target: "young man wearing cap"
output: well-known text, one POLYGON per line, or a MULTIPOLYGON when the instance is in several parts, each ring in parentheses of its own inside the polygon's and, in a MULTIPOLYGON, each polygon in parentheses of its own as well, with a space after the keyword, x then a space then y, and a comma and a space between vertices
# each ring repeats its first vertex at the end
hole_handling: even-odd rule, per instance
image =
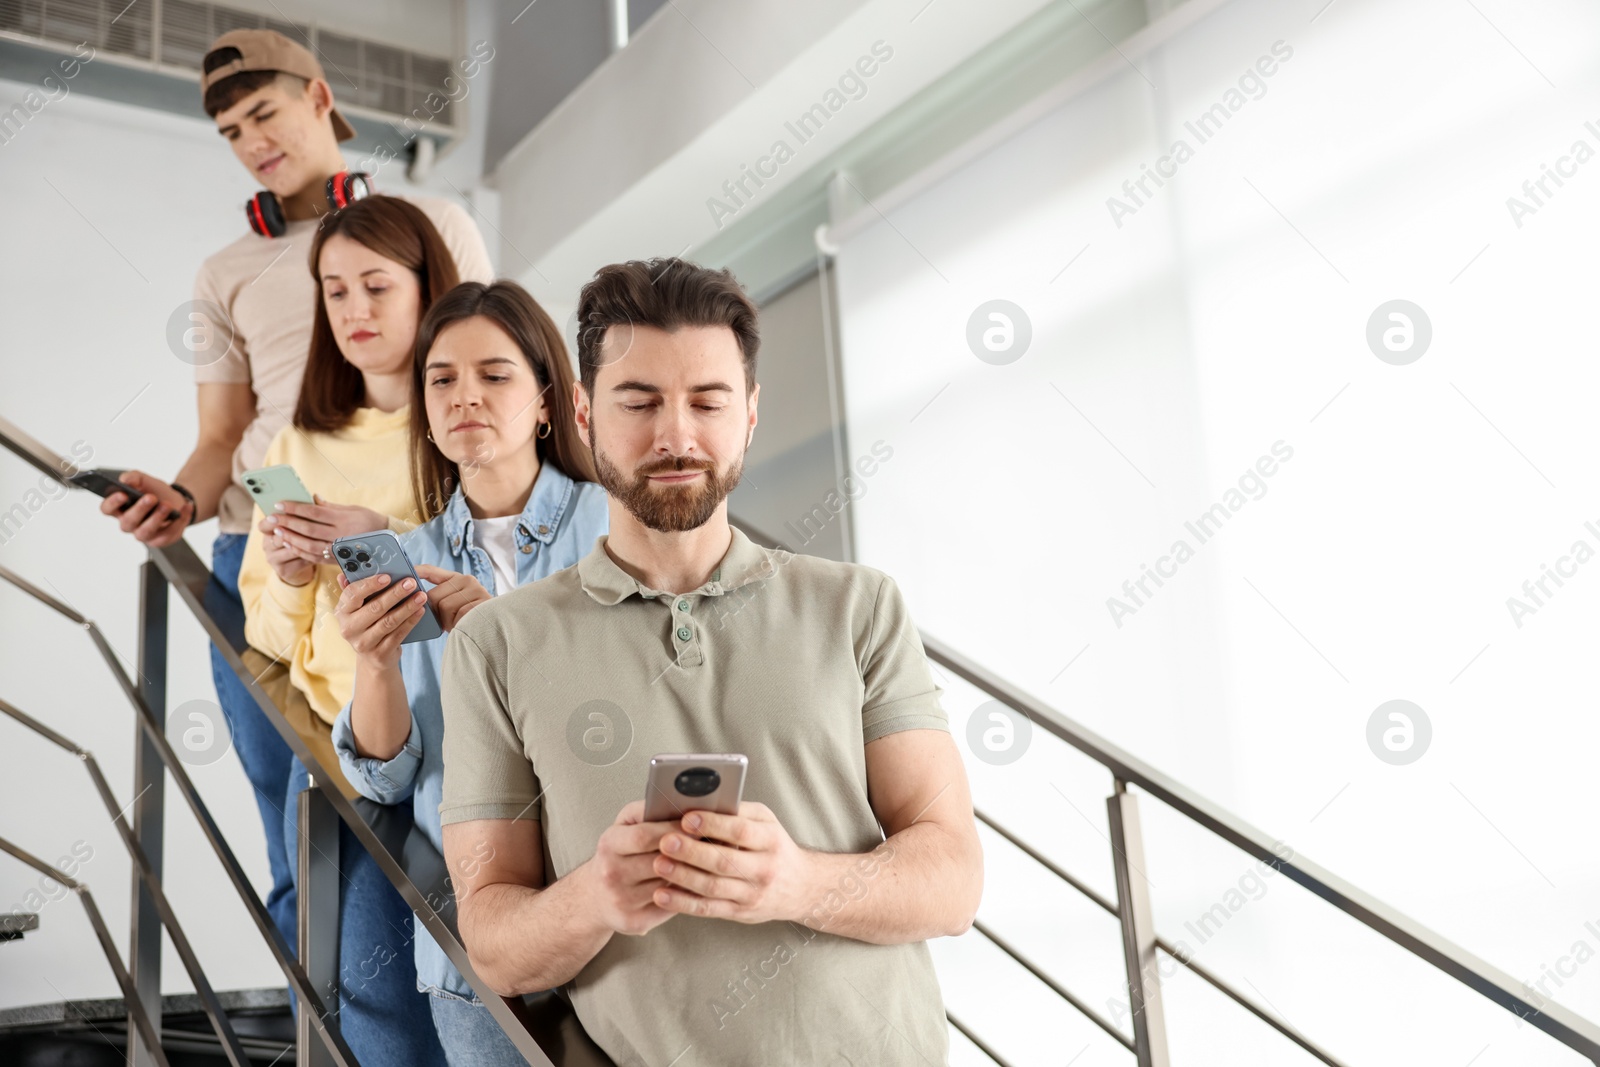
MULTIPOLYGON (((188 333, 198 388, 199 435, 193 452, 171 482, 132 470, 121 479, 144 494, 119 516, 120 527, 151 547, 171 545, 195 522, 218 517, 208 608, 242 648, 244 619, 236 582, 255 505, 238 480, 244 471, 260 466, 267 446, 295 410, 319 292, 305 265, 319 218, 340 202, 329 196, 330 179, 347 171, 338 145, 356 133, 337 109, 321 65, 306 48, 271 30, 235 30, 215 40, 202 62, 202 103, 239 161, 271 196, 259 193, 248 209, 257 232, 243 234, 204 262, 197 275, 188 333)), ((288 944, 295 944, 294 858, 285 839, 283 805, 293 755, 218 652, 212 648, 213 676, 236 751, 254 789, 266 833, 273 885, 266 904, 288 944)), ((363 1008, 346 1006, 341 1019, 346 1037, 364 1063, 443 1063, 424 1002, 416 1011, 392 1003, 380 1018, 363 1022, 363 1008), (416 1058, 398 1050, 431 1041, 432 1053, 416 1058)), ((462 207, 441 198, 410 197, 431 219, 454 256, 461 280, 492 281, 494 275, 482 237, 462 207)), ((401 944, 374 984, 365 973, 368 1006, 383 998, 379 988, 409 967, 412 953, 401 944)), ((117 515, 124 496, 116 493, 102 504, 103 513, 117 515)), ((363 961, 349 958, 341 965, 351 969, 363 961)))

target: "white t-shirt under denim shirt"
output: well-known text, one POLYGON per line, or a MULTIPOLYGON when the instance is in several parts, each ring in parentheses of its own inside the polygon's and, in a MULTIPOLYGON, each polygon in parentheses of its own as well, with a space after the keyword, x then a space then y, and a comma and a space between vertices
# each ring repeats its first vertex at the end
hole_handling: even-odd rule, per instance
POLYGON ((472 543, 487 555, 493 574, 493 583, 483 583, 491 595, 500 595, 517 587, 516 577, 518 548, 516 541, 517 525, 525 521, 522 514, 490 518, 473 518, 470 523, 472 543))
MULTIPOLYGON (((522 514, 502 520, 473 519, 460 488, 454 492, 443 513, 400 539, 411 562, 473 575, 487 589, 505 592, 572 566, 591 551, 609 527, 607 495, 598 483, 576 482, 547 462, 541 469, 522 514), (504 523, 506 534, 478 529, 486 523, 504 523), (502 545, 511 564, 496 558, 502 545)), ((442 854, 441 824, 443 719, 440 698, 443 654, 447 638, 403 645, 400 663, 412 714, 411 730, 399 754, 387 761, 356 755, 349 704, 341 710, 331 736, 346 777, 359 793, 380 803, 395 804, 411 799, 416 826, 442 854)), ((419 986, 429 992, 475 1000, 472 989, 419 921, 415 926, 415 961, 419 986)))

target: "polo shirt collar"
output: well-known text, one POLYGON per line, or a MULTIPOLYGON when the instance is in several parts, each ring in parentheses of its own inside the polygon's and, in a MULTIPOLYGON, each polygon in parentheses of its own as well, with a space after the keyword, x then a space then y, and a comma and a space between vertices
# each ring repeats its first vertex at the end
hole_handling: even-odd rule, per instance
MULTIPOLYGON (((775 553, 756 544, 737 528, 731 528, 732 538, 729 549, 707 582, 690 593, 716 596, 773 576, 777 572, 779 561, 775 553)), ((576 565, 583 590, 599 604, 611 606, 635 594, 645 597, 663 597, 671 594, 647 587, 623 570, 606 551, 609 534, 598 536, 594 549, 576 565)))
MULTIPOLYGON (((519 545, 526 538, 549 544, 555 537, 560 523, 574 496, 575 484, 572 479, 549 462, 544 462, 517 524, 519 545)), ((472 517, 461 487, 457 486, 444 510, 444 527, 452 554, 459 558, 471 543, 472 517)))

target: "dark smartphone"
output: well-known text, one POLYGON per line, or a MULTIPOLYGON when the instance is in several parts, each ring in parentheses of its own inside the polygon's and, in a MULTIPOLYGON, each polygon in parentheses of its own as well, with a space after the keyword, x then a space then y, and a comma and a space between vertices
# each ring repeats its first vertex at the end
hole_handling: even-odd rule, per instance
MULTIPOLYGON (((384 573, 391 578, 391 584, 375 595, 381 595, 409 576, 415 581, 417 590, 423 590, 423 584, 403 550, 397 536, 389 530, 381 530, 335 540, 331 547, 334 563, 342 569, 350 583, 384 573)), ((432 604, 427 604, 423 615, 401 643, 432 640, 443 635, 443 631, 434 614, 432 604)))
MULTIPOLYGON (((105 468, 97 468, 81 471, 68 477, 69 482, 105 498, 119 492, 126 494, 127 500, 118 512, 125 511, 145 494, 141 491, 133 488, 118 480, 125 471, 105 468)), ((169 521, 178 517, 180 512, 171 509, 168 514, 169 521)))

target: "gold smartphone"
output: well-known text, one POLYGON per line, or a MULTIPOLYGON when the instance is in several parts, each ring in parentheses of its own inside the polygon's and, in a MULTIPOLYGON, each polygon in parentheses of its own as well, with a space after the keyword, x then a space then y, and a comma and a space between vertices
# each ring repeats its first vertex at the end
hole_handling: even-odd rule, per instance
POLYGON ((644 818, 646 822, 676 821, 688 812, 697 810, 737 816, 748 762, 745 754, 718 754, 662 754, 651 758, 647 782, 644 818))

